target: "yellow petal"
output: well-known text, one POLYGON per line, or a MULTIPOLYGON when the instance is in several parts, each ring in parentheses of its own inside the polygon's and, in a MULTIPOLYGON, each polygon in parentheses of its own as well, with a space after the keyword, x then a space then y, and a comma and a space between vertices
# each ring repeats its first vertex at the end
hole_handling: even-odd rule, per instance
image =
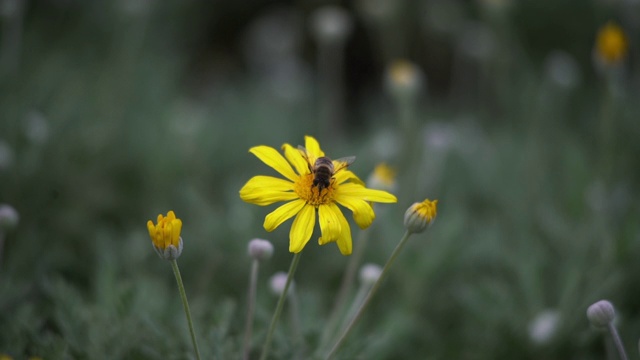
POLYGON ((366 188, 360 185, 352 183, 347 183, 339 186, 336 190, 336 196, 356 197, 366 201, 378 202, 383 203, 393 203, 397 202, 397 198, 393 195, 385 191, 366 188))
POLYGON ((182 221, 179 219, 175 219, 170 223, 172 224, 171 243, 173 245, 177 248, 179 246, 180 236, 182 225, 182 221))
POLYGON ((345 169, 346 170, 338 171, 335 175, 336 182, 337 184, 341 184, 346 181, 350 180, 354 183, 363 186, 366 184, 354 174, 352 171, 345 169))
POLYGON ((285 177, 294 182, 298 177, 293 170, 290 164, 286 160, 278 151, 271 147, 265 146, 255 146, 257 147, 252 147, 249 151, 257 157, 267 165, 271 167, 281 174, 285 177))
POLYGON ((341 232, 341 225, 337 215, 342 213, 335 203, 332 202, 325 205, 320 205, 318 209, 319 222, 322 236, 319 239, 319 244, 323 245, 327 243, 332 242, 337 240, 341 232))
POLYGON ((350 227, 348 222, 340 210, 338 209, 337 217, 341 226, 341 232, 336 242, 339 249, 342 255, 350 255, 352 252, 352 238, 350 230, 350 227))
POLYGON ((290 243, 289 250, 293 253, 297 253, 301 251, 307 243, 311 237, 315 223, 315 207, 306 204, 298 214, 293 223, 290 232, 290 243))
POLYGON ((150 237, 152 240, 153 241, 155 234, 155 226, 154 224, 150 219, 147 223, 148 230, 150 237))
POLYGON ((177 219, 176 218, 174 211, 169 211, 167 214, 167 219, 170 221, 177 219))
POLYGON ((293 183, 286 180, 268 176, 253 176, 243 187, 240 191, 240 195, 241 199, 247 202, 263 206, 269 205, 281 201, 287 201, 292 200, 298 197, 293 191, 293 183))
POLYGON ((305 136, 305 149, 306 147, 308 153, 315 159, 325 156, 324 152, 320 149, 320 145, 316 139, 310 136, 305 136))
POLYGON ((297 214, 305 204, 305 201, 299 199, 294 201, 289 202, 279 207, 275 210, 267 215, 265 218, 263 226, 269 232, 274 230, 285 221, 297 214))
POLYGON ((309 165, 308 163, 297 148, 295 148, 288 144, 283 144, 282 148, 285 154, 286 159, 292 164, 299 175, 307 174, 310 173, 309 165))
POLYGON ((360 228, 364 229, 370 226, 375 218, 375 214, 369 202, 365 201, 360 198, 336 193, 334 196, 334 200, 338 202, 341 205, 347 208, 353 212, 354 219, 360 228))
POLYGON ((163 249, 171 245, 171 236, 173 231, 173 227, 171 223, 167 222, 164 226, 162 230, 162 247, 163 249))

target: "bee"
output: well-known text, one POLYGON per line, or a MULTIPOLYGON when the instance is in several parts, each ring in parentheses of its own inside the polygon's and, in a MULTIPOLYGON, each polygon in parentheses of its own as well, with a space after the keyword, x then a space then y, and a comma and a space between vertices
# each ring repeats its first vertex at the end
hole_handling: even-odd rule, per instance
POLYGON ((346 168, 354 162, 356 158, 355 156, 351 156, 340 158, 335 160, 339 165, 334 166, 334 161, 328 157, 324 156, 317 158, 313 164, 310 162, 306 149, 301 146, 297 147, 307 162, 310 171, 314 176, 312 186, 317 187, 319 192, 326 188, 330 187, 331 183, 336 173, 346 168))

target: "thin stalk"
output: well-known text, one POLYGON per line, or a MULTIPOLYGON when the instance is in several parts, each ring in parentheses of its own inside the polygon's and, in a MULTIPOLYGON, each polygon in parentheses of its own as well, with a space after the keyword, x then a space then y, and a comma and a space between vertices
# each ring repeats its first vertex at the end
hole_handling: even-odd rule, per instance
POLYGON ((1 229, 0 232, 0 268, 1 268, 3 260, 4 244, 5 239, 5 235, 3 231, 1 229))
POLYGON ((627 354, 626 353, 621 339, 617 331, 615 325, 614 327, 613 322, 608 323, 608 328, 610 332, 618 352, 621 360, 628 360, 627 354))
POLYGON ((362 304, 353 318, 349 323, 331 350, 324 359, 328 360, 331 359, 345 340, 347 336, 361 317, 364 311, 372 299, 389 270, 389 269, 397 257, 409 238, 411 233, 407 230, 394 250, 383 268, 379 278, 373 285, 367 296, 362 303, 362 304))
POLYGON ((304 340, 302 334, 301 322, 300 318, 298 297, 294 287, 289 295, 290 306, 289 304, 291 323, 292 333, 292 343, 295 350, 294 355, 294 359, 302 359, 302 355, 304 352, 304 340))
POLYGON ((178 286, 184 309, 187 319, 190 333, 194 349, 196 354, 196 359, 200 360, 201 358, 193 326, 193 323, 187 298, 180 272, 178 266, 176 259, 170 261, 178 286))
POLYGON ((248 297, 248 304, 246 324, 246 328, 244 340, 243 353, 243 359, 248 360, 250 352, 254 313, 256 297, 257 279, 259 267, 259 260, 254 259, 252 263, 252 267, 250 277, 248 297))
POLYGON ((348 295, 351 290, 360 261, 363 255, 367 241, 368 231, 360 231, 352 254, 347 265, 336 299, 321 337, 320 345, 318 349, 323 350, 331 339, 330 336, 335 333, 336 327, 341 314, 344 312, 344 308, 348 295))
POLYGON ((340 327, 338 330, 342 330, 345 329, 350 320, 354 317, 358 310, 360 306, 363 302, 368 292, 371 288, 371 284, 364 284, 360 286, 360 287, 349 309, 344 317, 340 327))
POLYGON ((285 287, 279 299, 269 327, 261 355, 260 360, 266 360, 268 355, 272 338, 275 328, 275 326, 281 314, 284 303, 288 293, 289 288, 299 262, 302 253, 296 253, 293 258, 289 269, 286 282, 285 287))

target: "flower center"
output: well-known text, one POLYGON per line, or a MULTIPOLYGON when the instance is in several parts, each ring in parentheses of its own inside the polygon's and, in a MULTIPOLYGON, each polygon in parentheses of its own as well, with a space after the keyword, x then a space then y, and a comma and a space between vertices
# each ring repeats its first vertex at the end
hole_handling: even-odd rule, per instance
POLYGON ((330 186, 321 190, 318 186, 313 186, 314 174, 305 174, 300 176, 294 185, 294 190, 298 196, 309 204, 315 206, 315 207, 329 203, 333 200, 333 193, 335 189, 335 181, 331 180, 330 186))

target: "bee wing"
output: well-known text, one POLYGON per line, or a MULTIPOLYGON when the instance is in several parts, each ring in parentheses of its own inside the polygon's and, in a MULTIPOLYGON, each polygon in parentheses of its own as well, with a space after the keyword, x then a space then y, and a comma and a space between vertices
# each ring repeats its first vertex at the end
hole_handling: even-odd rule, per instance
POLYGON ((298 145, 298 149, 301 154, 307 163, 310 171, 312 171, 313 167, 314 163, 313 165, 311 161, 309 158, 308 152, 306 148, 300 145, 298 145))
POLYGON ((345 157, 334 160, 334 173, 346 168, 354 162, 356 158, 355 156, 347 156, 349 157, 345 157))

